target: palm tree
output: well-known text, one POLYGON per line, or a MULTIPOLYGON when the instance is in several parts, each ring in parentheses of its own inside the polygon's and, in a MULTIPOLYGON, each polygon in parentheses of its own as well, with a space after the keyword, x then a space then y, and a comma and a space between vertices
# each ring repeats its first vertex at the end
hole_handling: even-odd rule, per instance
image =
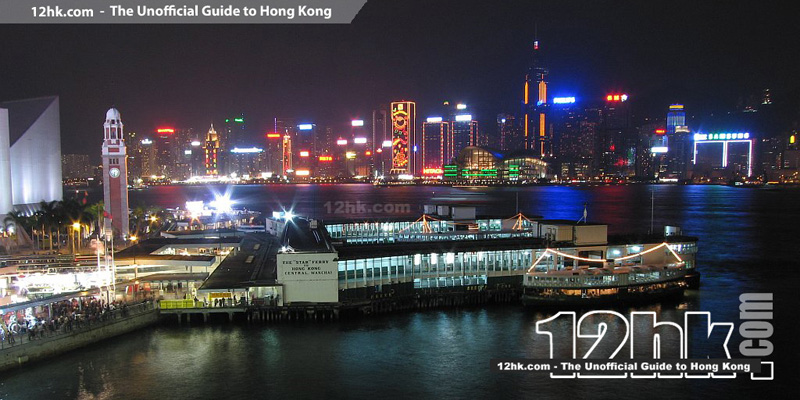
POLYGON ((87 224, 94 226, 99 233, 101 231, 100 222, 102 218, 104 210, 104 204, 102 201, 91 205, 86 206, 84 209, 84 216, 86 219, 87 224))
POLYGON ((48 202, 42 201, 36 214, 39 225, 42 227, 42 233, 46 232, 49 244, 49 250, 53 251, 53 228, 59 226, 59 213, 57 209, 58 203, 57 201, 48 202))
POLYGON ((131 233, 132 235, 141 236, 144 232, 144 227, 148 225, 147 216, 147 209, 142 206, 135 206, 130 215, 130 226, 134 228, 131 233))

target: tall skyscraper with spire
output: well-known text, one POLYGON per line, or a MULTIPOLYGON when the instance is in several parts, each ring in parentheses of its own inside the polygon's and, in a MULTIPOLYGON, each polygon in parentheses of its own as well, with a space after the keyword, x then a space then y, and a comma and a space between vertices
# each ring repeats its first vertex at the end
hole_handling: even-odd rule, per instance
POLYGON ((127 154, 122 123, 119 111, 113 107, 107 111, 104 127, 104 140, 102 146, 104 201, 104 230, 106 237, 119 236, 126 239, 129 235, 129 216, 127 182, 128 175, 127 170, 127 154))
POLYGON ((540 43, 537 36, 533 42, 532 57, 525 79, 523 101, 524 112, 523 129, 525 140, 525 147, 534 150, 542 157, 552 155, 552 138, 547 129, 546 111, 548 107, 547 98, 547 85, 546 78, 549 71, 541 65, 540 43))
POLYGON ((204 148, 204 156, 205 174, 209 176, 215 176, 219 174, 218 161, 218 154, 220 146, 219 136, 212 123, 208 132, 207 133, 204 148))

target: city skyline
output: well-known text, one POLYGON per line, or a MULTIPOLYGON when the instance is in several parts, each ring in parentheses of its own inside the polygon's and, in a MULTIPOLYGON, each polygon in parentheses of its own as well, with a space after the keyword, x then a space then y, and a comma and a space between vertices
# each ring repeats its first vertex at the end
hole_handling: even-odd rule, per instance
POLYGON ((233 113, 244 112, 258 129, 267 130, 273 117, 285 116, 317 122, 337 121, 344 126, 352 119, 366 119, 378 105, 404 98, 418 102, 420 119, 428 116, 426 111, 445 100, 473 105, 480 120, 491 121, 499 112, 517 113, 522 99, 521 83, 529 62, 529 49, 537 32, 549 73, 548 95, 599 98, 610 92, 626 92, 636 99, 634 113, 661 115, 660 109, 674 102, 685 104, 692 115, 732 110, 741 99, 770 87, 776 100, 795 98, 799 79, 792 74, 798 60, 775 51, 777 38, 789 45, 798 35, 785 35, 788 14, 775 5, 744 6, 743 1, 721 6, 673 2, 645 10, 645 5, 634 4, 623 8, 611 2, 587 4, 514 3, 501 7, 484 4, 441 2, 421 7, 369 2, 349 26, 240 26, 215 33, 213 27, 129 26, 114 27, 0 26, 8 36, 21 38, 11 46, 8 61, 0 64, 5 76, 16 77, 0 83, 0 98, 9 99, 59 94, 62 105, 62 137, 79 140, 64 141, 64 153, 76 153, 81 140, 95 140, 98 125, 95 110, 116 106, 123 111, 132 131, 144 133, 163 125, 203 129, 233 113), (64 44, 55 37, 82 36, 82 41, 64 44), (449 15, 448 24, 437 23, 435 15, 449 15), (773 24, 753 24, 758 19, 770 20, 773 24), (387 27, 384 16, 397 22, 387 27))

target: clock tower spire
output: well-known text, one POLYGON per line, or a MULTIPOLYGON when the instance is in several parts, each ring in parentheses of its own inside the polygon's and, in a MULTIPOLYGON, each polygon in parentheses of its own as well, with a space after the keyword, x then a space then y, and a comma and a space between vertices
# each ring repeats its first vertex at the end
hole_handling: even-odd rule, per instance
POLYGON ((127 182, 127 155, 123 132, 123 125, 120 118, 120 112, 113 107, 107 111, 104 125, 104 138, 102 148, 103 172, 104 207, 104 232, 106 236, 116 235, 126 239, 129 235, 129 216, 127 182))

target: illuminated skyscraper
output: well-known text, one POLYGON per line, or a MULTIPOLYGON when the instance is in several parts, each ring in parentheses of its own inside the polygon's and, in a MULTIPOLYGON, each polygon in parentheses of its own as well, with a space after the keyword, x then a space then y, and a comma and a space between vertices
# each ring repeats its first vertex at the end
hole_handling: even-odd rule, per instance
POLYGON ((283 136, 282 145, 282 170, 283 168, 282 175, 286 175, 288 171, 293 170, 292 149, 292 139, 290 135, 287 134, 283 136))
POLYGON ((391 167, 391 124, 388 105, 383 105, 373 111, 372 116, 372 135, 374 167, 376 175, 381 176, 388 174, 391 167))
POLYGON ((204 149, 205 163, 205 174, 211 176, 215 176, 219 174, 218 165, 218 155, 220 147, 220 143, 218 134, 214 128, 213 123, 212 123, 208 132, 207 132, 204 149))
POLYGON ((295 120, 291 118, 277 117, 274 120, 274 132, 280 135, 281 141, 281 170, 279 175, 285 176, 288 170, 293 170, 293 156, 292 152, 293 142, 297 139, 298 135, 297 125, 295 120))
POLYGON ((179 146, 177 138, 175 136, 175 128, 162 127, 157 129, 155 133, 155 140, 157 175, 162 175, 173 179, 177 179, 177 169, 179 146))
POLYGON ((139 148, 141 171, 140 177, 148 177, 159 174, 156 162, 156 149, 153 140, 146 138, 142 138, 139 143, 139 148))
POLYGON ((411 101, 400 101, 391 103, 392 139, 392 163, 391 174, 411 174, 414 172, 412 162, 412 153, 416 138, 416 104, 411 101))
POLYGON ((84 154, 62 154, 62 173, 64 179, 86 179, 92 177, 92 166, 89 159, 89 156, 84 154))
POLYGON ((430 117, 422 126, 422 139, 421 143, 422 163, 423 174, 427 170, 441 169, 446 164, 450 162, 446 157, 446 150, 449 146, 450 126, 449 122, 443 121, 441 117, 430 117))
POLYGON ((679 104, 674 104, 669 106, 669 111, 667 115, 666 133, 667 133, 664 144, 667 148, 667 165, 670 178, 680 179, 684 179, 688 178, 689 169, 692 158, 693 143, 691 134, 686 121, 686 116, 683 105, 679 104))
POLYGON ((277 132, 268 132, 266 136, 265 156, 266 162, 266 172, 271 172, 275 176, 279 176, 285 174, 282 167, 283 151, 282 135, 277 132))
POLYGON ((296 171, 306 171, 311 172, 317 152, 318 142, 317 138, 318 132, 318 128, 316 124, 308 123, 301 123, 297 125, 297 133, 291 144, 293 150, 292 159, 293 169, 296 171))
POLYGON ((119 111, 114 107, 107 111, 104 127, 104 138, 102 146, 103 174, 104 206, 105 215, 104 222, 104 229, 106 236, 118 235, 126 239, 129 233, 129 216, 127 182, 127 156, 122 124, 119 111))
POLYGON ((455 116, 451 124, 449 145, 449 149, 445 153, 446 159, 450 160, 456 157, 465 148, 469 146, 477 146, 478 136, 478 122, 474 120, 471 114, 460 114, 455 116))
POLYGON ((504 113, 497 116, 497 127, 500 137, 500 149, 505 151, 512 150, 518 150, 525 149, 524 134, 522 127, 519 126, 515 117, 511 114, 504 113))
POLYGON ((621 177, 635 175, 636 148, 639 143, 638 137, 632 128, 628 94, 607 94, 605 103, 601 111, 601 122, 598 128, 596 143, 598 147, 596 153, 599 158, 599 168, 602 175, 621 177))
POLYGON ((542 157, 552 155, 552 139, 548 132, 547 127, 546 113, 548 105, 547 100, 547 85, 546 78, 548 74, 548 70, 540 65, 540 46, 538 40, 534 40, 533 47, 532 60, 525 78, 523 101, 524 112, 523 129, 526 148, 532 149, 542 157))
POLYGON ((235 149, 250 148, 254 146, 247 132, 247 125, 243 114, 231 117, 225 119, 225 124, 219 138, 220 143, 218 155, 218 163, 220 175, 227 175, 236 172, 239 168, 238 161, 235 156, 235 149))
MULTIPOLYGON (((365 121, 360 119, 356 119, 350 121, 351 129, 351 137, 356 157, 352 159, 353 169, 353 175, 358 176, 371 176, 372 172, 374 149, 372 141, 372 136, 365 125, 365 121)), ((332 148, 338 140, 333 140, 330 147, 325 148, 332 148)))
POLYGON ((125 132, 125 140, 127 148, 128 160, 129 183, 131 183, 134 179, 142 176, 141 147, 139 136, 134 132, 125 132))
POLYGON ((681 127, 686 126, 686 117, 683 105, 679 104, 674 104, 669 106, 669 111, 667 115, 666 132, 668 136, 675 133, 677 127, 681 127))

